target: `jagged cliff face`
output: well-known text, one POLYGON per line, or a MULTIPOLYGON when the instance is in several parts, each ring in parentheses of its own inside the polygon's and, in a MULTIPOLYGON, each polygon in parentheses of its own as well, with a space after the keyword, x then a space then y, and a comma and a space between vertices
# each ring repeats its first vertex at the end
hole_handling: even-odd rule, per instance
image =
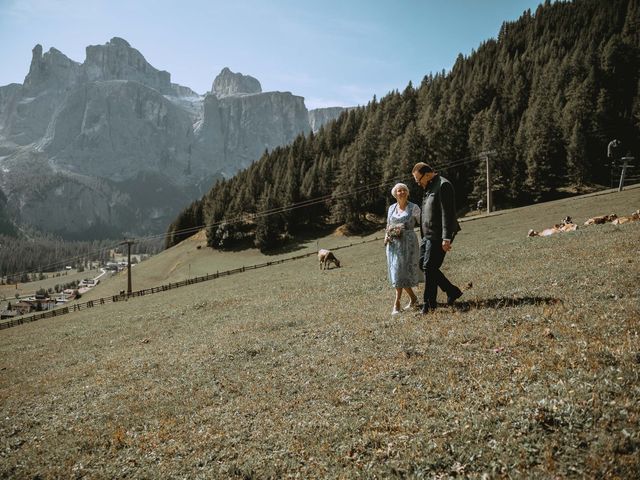
POLYGON ((338 118, 342 112, 347 109, 343 107, 328 107, 326 108, 320 108, 309 111, 309 121, 311 129, 315 133, 319 131, 321 126, 329 122, 338 118))
MULTIPOLYGON (((165 174, 179 184, 190 184, 192 180, 188 172, 190 160, 190 147, 193 142, 192 122, 188 112, 168 100, 157 91, 131 81, 112 80, 89 83, 69 94, 50 123, 51 129, 41 147, 49 156, 51 162, 58 168, 89 176, 95 176, 121 182, 143 171, 150 170, 165 174)), ((199 176, 205 173, 204 165, 200 165, 199 176)))
POLYGON ((239 169, 247 167, 267 150, 289 143, 301 132, 308 133, 310 129, 308 121, 308 114, 303 98, 286 92, 269 92, 250 95, 218 97, 211 95, 206 95, 203 119, 196 129, 197 155, 209 155, 215 168, 226 176, 230 176, 239 169))
POLYGON ((259 94, 237 97, 225 97, 220 100, 221 113, 225 127, 226 149, 225 155, 231 165, 237 164, 244 168, 250 164, 266 150, 271 150, 278 146, 288 144, 301 132, 308 133, 310 129, 308 122, 308 114, 303 98, 287 92, 268 92, 259 94))
POLYGON ((83 66, 88 81, 121 80, 133 81, 149 87, 163 94, 171 93, 170 73, 164 71, 160 71, 156 69, 147 62, 140 52, 132 48, 124 39, 114 38, 105 45, 95 46, 87 46, 86 51, 86 59, 83 66))
POLYGON ((23 84, 0 86, 0 187, 17 222, 72 238, 118 237, 127 234, 137 235, 161 232, 187 204, 207 191, 216 178, 230 176, 259 158, 265 150, 289 143, 299 134, 311 131, 310 118, 302 97, 286 92, 263 92, 258 79, 223 69, 214 81, 211 92, 202 96, 183 86, 171 83, 169 72, 157 70, 123 39, 115 38, 103 45, 87 47, 85 63, 76 63, 54 48, 44 54, 39 44, 33 49, 31 66, 23 84))
POLYGON ((233 73, 229 68, 225 67, 215 79, 213 83, 211 91, 216 95, 220 97, 222 96, 242 94, 251 94, 262 93, 261 83, 253 77, 239 73, 233 73))

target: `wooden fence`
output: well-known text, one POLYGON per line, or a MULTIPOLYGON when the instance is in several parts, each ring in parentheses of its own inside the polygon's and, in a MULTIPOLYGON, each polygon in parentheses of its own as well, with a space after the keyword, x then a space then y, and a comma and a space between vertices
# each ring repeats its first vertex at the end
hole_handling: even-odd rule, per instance
MULTIPOLYGON (((77 311, 94 308, 98 306, 121 301, 125 301, 131 298, 154 294, 223 277, 248 271, 302 259, 318 254, 314 251, 309 253, 249 266, 245 266, 212 274, 186 279, 182 281, 149 288, 132 292, 129 294, 120 294, 89 301, 82 303, 75 303, 71 305, 19 317, 0 323, 0 330, 43 319, 51 318, 77 311)), ((354 246, 381 240, 382 239, 377 237, 359 242, 332 248, 333 251, 354 246)))

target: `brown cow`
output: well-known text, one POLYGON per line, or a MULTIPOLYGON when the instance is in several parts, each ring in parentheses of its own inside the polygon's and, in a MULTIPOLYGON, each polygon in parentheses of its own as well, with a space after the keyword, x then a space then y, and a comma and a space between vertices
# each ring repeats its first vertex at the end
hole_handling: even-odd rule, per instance
POLYGON ((599 216, 590 218, 584 222, 585 227, 586 226, 596 224, 602 224, 614 221, 617 217, 617 215, 613 213, 609 215, 607 215, 599 216))
MULTIPOLYGON (((615 225, 619 225, 631 222, 640 221, 640 209, 638 209, 629 216, 623 216, 619 217, 614 213, 590 218, 584 222, 584 226, 605 224, 610 222, 615 225)), ((565 217, 561 224, 557 224, 550 228, 545 229, 540 232, 529 230, 527 236, 531 237, 536 236, 549 236, 556 233, 577 230, 577 225, 572 222, 571 217, 565 217)))
POLYGON ((622 216, 617 218, 611 222, 615 225, 618 225, 627 223, 631 222, 640 221, 640 209, 639 209, 629 216, 622 216))
POLYGON ((320 265, 320 270, 328 269, 330 263, 333 263, 336 267, 340 267, 340 262, 330 250, 324 249, 320 249, 318 252, 318 257, 320 265))
POLYGON ((540 236, 544 237, 552 235, 556 233, 573 231, 577 230, 577 224, 573 223, 571 217, 567 216, 561 223, 562 224, 557 224, 550 228, 545 229, 540 232, 535 231, 531 229, 528 233, 527 236, 531 237, 536 236, 540 236))

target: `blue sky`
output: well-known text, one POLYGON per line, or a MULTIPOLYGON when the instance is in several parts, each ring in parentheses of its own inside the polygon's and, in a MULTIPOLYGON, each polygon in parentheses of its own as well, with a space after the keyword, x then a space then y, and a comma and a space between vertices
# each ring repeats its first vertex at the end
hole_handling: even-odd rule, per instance
POLYGON ((202 94, 209 90, 216 75, 225 67, 258 78, 264 91, 288 91, 304 97, 308 108, 365 104, 375 95, 380 98, 393 89, 403 90, 410 80, 417 86, 426 74, 450 69, 459 53, 468 55, 484 40, 496 37, 503 22, 515 20, 529 7, 533 13, 541 0, 226 0, 0 0, 0 86, 14 82, 22 83, 29 67, 32 48, 39 42, 47 52, 53 46, 75 61, 84 62, 86 45, 104 44, 115 36, 124 38, 156 68, 170 72, 172 82, 187 86, 202 94))

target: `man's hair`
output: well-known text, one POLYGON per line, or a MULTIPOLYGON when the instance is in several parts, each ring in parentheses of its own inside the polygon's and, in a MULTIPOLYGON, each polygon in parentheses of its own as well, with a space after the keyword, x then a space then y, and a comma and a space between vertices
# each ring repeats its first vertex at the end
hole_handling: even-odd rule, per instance
POLYGON ((418 173, 423 174, 434 172, 433 168, 429 165, 423 162, 420 162, 416 163, 412 170, 412 174, 416 172, 420 172, 418 173))

